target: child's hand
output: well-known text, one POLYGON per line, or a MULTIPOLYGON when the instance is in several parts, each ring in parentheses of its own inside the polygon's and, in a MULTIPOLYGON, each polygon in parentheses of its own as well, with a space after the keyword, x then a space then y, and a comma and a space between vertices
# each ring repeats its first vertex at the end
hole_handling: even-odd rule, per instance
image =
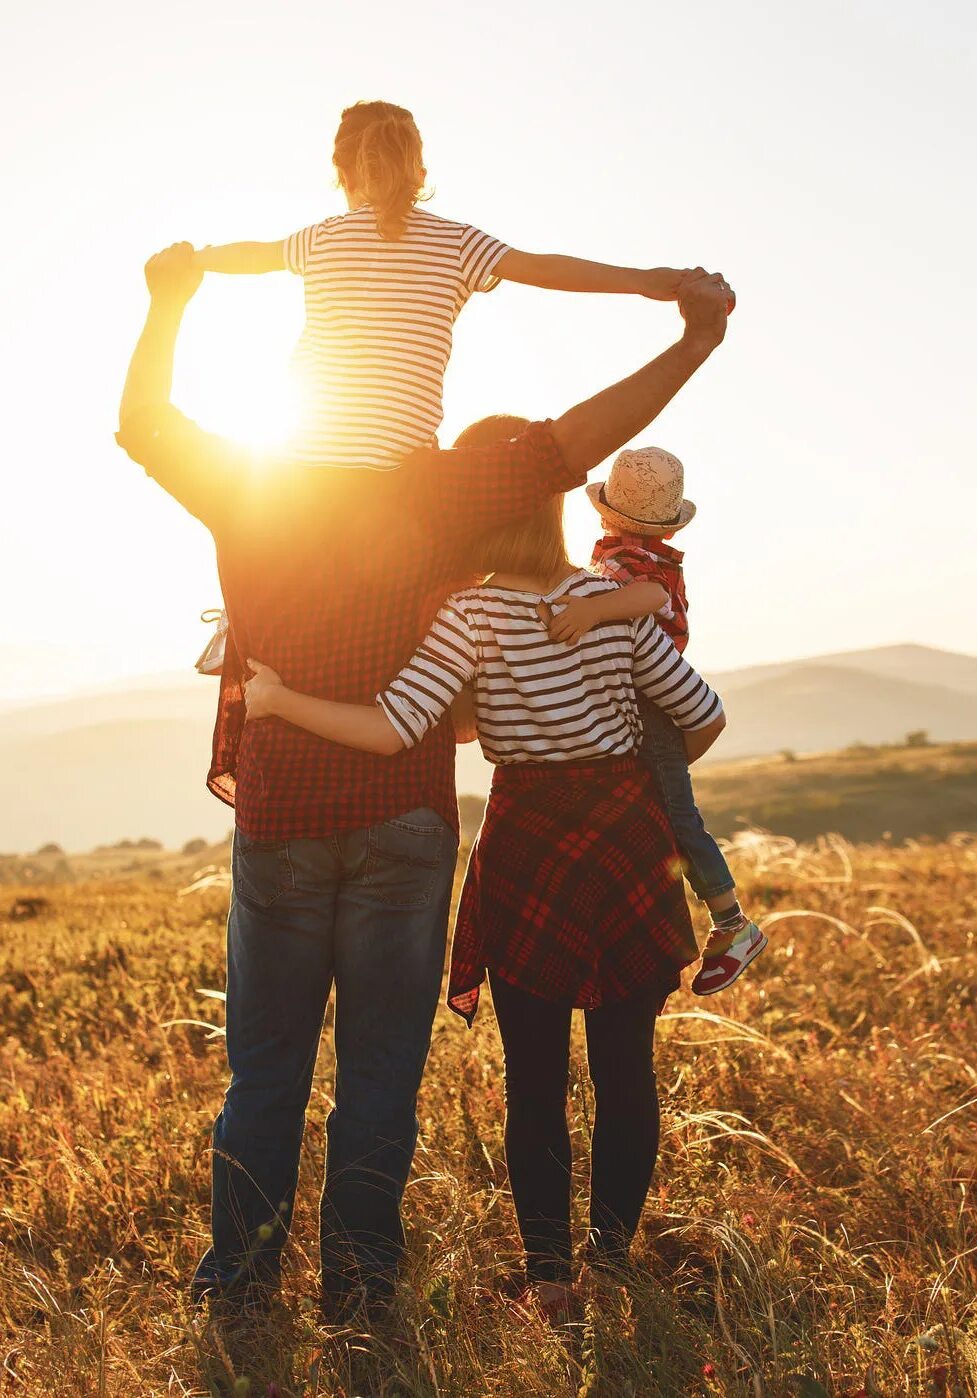
POLYGON ((677 299, 684 280, 689 276, 691 269, 654 268, 640 273, 639 291, 645 298, 667 301, 677 299))
POLYGON ((248 721, 269 717, 275 714, 275 699, 277 694, 283 687, 281 678, 274 670, 254 660, 248 660, 248 666, 253 673, 252 678, 244 685, 244 695, 248 721))
POLYGON ((548 627, 550 639, 571 646, 578 645, 582 637, 600 623, 599 609, 594 606, 596 598, 571 598, 564 608, 558 613, 553 613, 548 627))

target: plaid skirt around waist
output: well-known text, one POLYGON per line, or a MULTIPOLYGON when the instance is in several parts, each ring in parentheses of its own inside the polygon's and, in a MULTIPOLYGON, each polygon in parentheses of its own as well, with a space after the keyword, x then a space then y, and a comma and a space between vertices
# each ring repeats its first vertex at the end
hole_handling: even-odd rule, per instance
POLYGON ((561 1000, 586 1009, 627 998, 657 982, 663 998, 678 986, 681 970, 698 956, 685 896, 681 866, 671 827, 657 800, 651 777, 633 758, 577 762, 525 763, 496 767, 484 821, 470 857, 456 922, 449 979, 448 1005, 472 1024, 486 970, 545 1000, 561 1000))

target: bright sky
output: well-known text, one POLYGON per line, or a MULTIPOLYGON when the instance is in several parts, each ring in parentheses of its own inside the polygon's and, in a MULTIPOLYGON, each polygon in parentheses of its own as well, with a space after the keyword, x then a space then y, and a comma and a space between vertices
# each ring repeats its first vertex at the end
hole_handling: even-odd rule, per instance
MULTIPOLYGON (((119 387, 145 309, 142 261, 166 242, 279 237, 341 207, 328 161, 339 109, 359 97, 383 97, 411 107, 423 133, 437 212, 473 222, 517 246, 642 265, 702 263, 729 276, 741 299, 725 345, 644 437, 681 455, 699 515, 685 534, 695 662, 708 669, 908 640, 976 652, 974 334, 976 20, 969 0, 830 0, 815 6, 687 0, 669 6, 546 0, 485 6, 379 0, 360 5, 172 0, 163 8, 100 0, 79 7, 39 0, 7 17, 0 101, 7 214, 0 232, 5 478, 0 564, 3 610, 0 699, 189 665, 205 638, 196 614, 220 600, 209 537, 130 464, 112 441, 119 387)), ((462 314, 447 385, 444 438, 489 410, 552 416, 653 356, 678 333, 675 308, 619 298, 582 298, 505 286, 462 314)), ((302 311, 299 281, 286 275, 208 280, 188 315, 174 398, 212 427, 242 434, 273 425, 302 311)), ((585 558, 596 520, 581 496, 570 507, 573 548, 585 558)))

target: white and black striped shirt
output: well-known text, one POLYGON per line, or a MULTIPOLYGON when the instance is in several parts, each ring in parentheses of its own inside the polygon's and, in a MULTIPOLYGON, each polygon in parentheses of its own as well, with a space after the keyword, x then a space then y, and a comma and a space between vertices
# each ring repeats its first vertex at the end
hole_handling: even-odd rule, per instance
POLYGON ((292 234, 283 244, 286 267, 305 278, 306 326, 294 360, 303 393, 303 422, 295 453, 306 463, 353 468, 392 469, 412 450, 430 443, 442 419, 443 378, 451 351, 453 323, 473 292, 491 290, 499 283, 494 269, 509 247, 474 227, 449 221, 417 208, 409 214, 402 238, 387 241, 378 234, 373 208, 366 207, 328 219, 292 234))
POLYGON ((407 746, 414 746, 442 717, 465 683, 474 681, 478 734, 486 758, 494 764, 578 760, 629 755, 637 749, 641 730, 636 691, 656 703, 683 730, 701 728, 722 714, 721 699, 677 651, 652 618, 604 624, 584 636, 576 647, 552 641, 535 608, 542 599, 559 612, 561 602, 608 591, 618 585, 581 569, 545 597, 490 585, 460 591, 449 598, 414 656, 377 701, 407 746))

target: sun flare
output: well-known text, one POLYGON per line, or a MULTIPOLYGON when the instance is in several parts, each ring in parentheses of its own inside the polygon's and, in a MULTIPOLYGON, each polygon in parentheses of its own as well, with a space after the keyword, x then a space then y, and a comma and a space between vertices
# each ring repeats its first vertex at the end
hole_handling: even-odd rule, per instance
POLYGON ((208 429, 253 447, 271 448, 285 443, 295 430, 300 419, 300 391, 290 364, 302 323, 288 277, 220 278, 215 276, 208 279, 192 309, 178 366, 179 387, 190 414, 208 429))

